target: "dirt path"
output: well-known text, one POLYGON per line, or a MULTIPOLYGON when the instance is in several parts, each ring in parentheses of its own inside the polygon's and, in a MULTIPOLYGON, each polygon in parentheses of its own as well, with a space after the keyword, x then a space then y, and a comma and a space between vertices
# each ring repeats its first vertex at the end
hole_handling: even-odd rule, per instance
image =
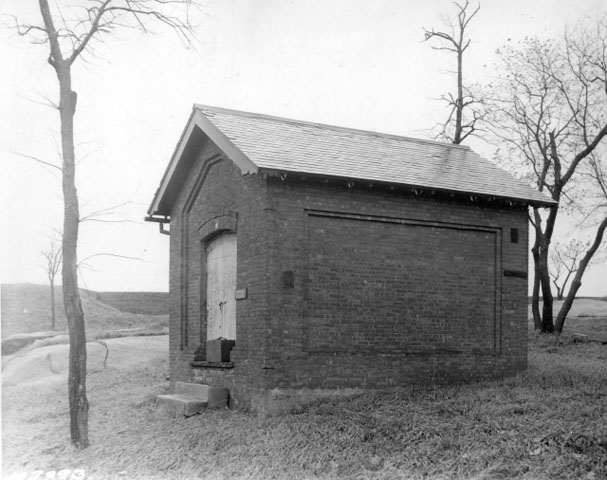
MULTIPOLYGON (((49 383, 66 381, 68 369, 68 344, 51 345, 16 354, 5 363, 2 370, 2 388, 14 386, 49 383)), ((127 369, 137 365, 145 364, 155 358, 168 356, 168 335, 155 336, 125 337, 87 343, 87 361, 89 373, 103 369, 104 365, 116 368, 127 369)))

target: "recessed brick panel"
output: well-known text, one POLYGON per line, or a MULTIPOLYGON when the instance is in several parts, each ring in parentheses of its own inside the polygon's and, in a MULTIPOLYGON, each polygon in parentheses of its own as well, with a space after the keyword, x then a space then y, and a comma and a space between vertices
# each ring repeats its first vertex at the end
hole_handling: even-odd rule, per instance
POLYGON ((306 306, 304 350, 309 352, 406 353, 436 352, 440 353, 493 352, 496 345, 496 263, 498 258, 496 232, 485 229, 402 219, 385 219, 352 215, 350 217, 310 212, 307 219, 307 273, 305 281, 305 302, 306 306))

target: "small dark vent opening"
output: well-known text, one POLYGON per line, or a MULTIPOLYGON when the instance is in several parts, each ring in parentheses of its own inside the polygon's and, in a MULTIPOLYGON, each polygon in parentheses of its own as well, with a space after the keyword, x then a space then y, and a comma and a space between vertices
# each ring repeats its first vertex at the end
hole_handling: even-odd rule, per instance
POLYGON ((510 231, 510 239, 511 243, 515 243, 515 244, 519 242, 519 232, 518 228, 511 228, 510 231))

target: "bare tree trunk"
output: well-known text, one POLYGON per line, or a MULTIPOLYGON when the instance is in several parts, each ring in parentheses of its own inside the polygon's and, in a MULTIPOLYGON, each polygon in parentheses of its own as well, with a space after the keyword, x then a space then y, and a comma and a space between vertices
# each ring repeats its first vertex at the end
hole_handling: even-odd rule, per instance
MULTIPOLYGON (((82 2, 80 16, 68 18, 60 11, 54 19, 49 6, 49 0, 38 0, 44 26, 17 24, 20 35, 35 35, 34 43, 48 43, 49 51, 48 62, 56 72, 60 89, 59 107, 61 127, 62 159, 62 184, 64 200, 64 218, 62 244, 62 270, 64 307, 68 323, 70 338, 68 389, 69 399, 71 439, 76 448, 82 449, 89 445, 88 432, 88 403, 86 395, 86 339, 84 317, 79 292, 77 274, 77 248, 80 217, 75 175, 74 124, 77 96, 71 85, 71 66, 87 48, 90 40, 99 35, 106 35, 116 27, 134 26, 146 32, 142 18, 148 18, 169 27, 185 40, 189 40, 192 29, 188 14, 188 7, 195 5, 195 0, 148 0, 116 2, 105 0, 82 2), (179 7, 185 8, 185 20, 172 13, 179 7), (54 25, 57 18, 59 29, 54 25)), ((56 6, 61 11, 60 5, 56 6)))
POLYGON ((48 250, 41 252, 45 259, 47 274, 49 280, 50 290, 51 312, 51 329, 55 331, 56 325, 56 314, 55 291, 55 278, 61 265, 62 253, 61 247, 57 247, 53 239, 48 250))
POLYGON ((579 267, 568 291, 567 296, 559 312, 556 320, 555 331, 560 334, 561 333, 567 316, 575 299, 577 292, 582 284, 582 279, 584 272, 593 256, 601 244, 604 233, 607 227, 607 217, 605 217, 597 230, 594 241, 580 262, 579 267))
MULTIPOLYGON (((553 297, 551 287, 551 281, 549 271, 549 249, 558 212, 558 205, 551 208, 545 223, 545 227, 542 231, 542 222, 537 208, 534 208, 534 215, 535 241, 532 250, 534 260, 535 270, 533 297, 532 304, 534 304, 534 321, 538 321, 536 315, 539 315, 539 294, 540 288, 542 296, 541 333, 551 333, 554 331, 553 314, 553 297)), ((557 201, 559 200, 560 192, 556 192, 552 197, 557 201)))
POLYGON ((88 402, 86 394, 86 340, 84 319, 77 279, 77 248, 79 225, 79 204, 75 180, 75 159, 73 121, 76 106, 77 94, 71 90, 71 73, 69 64, 61 62, 56 69, 60 85, 60 101, 61 135, 63 159, 63 185, 64 207, 63 242, 63 266, 62 270, 64 307, 68 323, 70 341, 68 386, 71 442, 79 449, 88 448, 88 402))
POLYGON ((55 331, 56 325, 56 314, 55 299, 54 282, 54 278, 50 277, 50 288, 51 310, 51 329, 55 331))
POLYGON ((460 46, 457 51, 457 87, 456 112, 456 122, 453 143, 459 145, 462 141, 462 128, 463 106, 463 74, 462 70, 463 64, 463 51, 461 47, 463 43, 463 28, 460 32, 460 46))
POLYGON ((70 416, 70 433, 72 444, 78 449, 83 449, 89 446, 88 429, 88 402, 86 394, 86 340, 84 318, 77 281, 77 248, 79 224, 79 205, 75 177, 74 118, 76 108, 77 96, 71 87, 71 64, 75 57, 63 58, 59 42, 59 34, 56 30, 47 0, 39 0, 39 5, 50 47, 50 54, 48 61, 56 72, 60 90, 59 106, 61 129, 62 159, 62 185, 64 201, 64 217, 62 243, 63 260, 62 265, 63 300, 70 338, 68 384, 68 392, 70 416))
POLYGON ((542 240, 539 255, 539 270, 542 295, 542 316, 541 333, 552 333, 554 329, 553 316, 553 298, 548 270, 548 243, 544 237, 542 240))
POLYGON ((548 251, 549 239, 548 241, 546 235, 541 229, 541 225, 536 217, 535 230, 535 241, 531 250, 534 263, 534 272, 532 296, 532 311, 534 322, 534 329, 538 330, 542 333, 550 333, 554 330, 553 319, 553 296, 551 291, 550 278, 548 268, 548 251), (540 291, 542 295, 542 312, 540 313, 539 303, 540 291))
POLYGON ((541 330, 542 324, 542 320, 539 307, 540 278, 539 259, 539 237, 541 234, 536 227, 535 242, 533 247, 531 250, 533 258, 534 266, 533 286, 532 293, 532 299, 531 304, 535 330, 541 330))
POLYGON ((563 300, 565 290, 568 283, 570 277, 573 272, 573 270, 569 270, 569 271, 558 293, 558 298, 559 300, 563 300))

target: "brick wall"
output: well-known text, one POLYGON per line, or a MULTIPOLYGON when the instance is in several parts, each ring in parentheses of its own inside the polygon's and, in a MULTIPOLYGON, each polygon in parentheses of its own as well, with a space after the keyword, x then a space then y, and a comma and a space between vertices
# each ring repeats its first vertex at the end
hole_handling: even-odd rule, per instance
POLYGON ((268 331, 274 341, 268 355, 271 372, 267 379, 268 386, 285 388, 376 387, 431 381, 459 381, 472 378, 488 378, 516 372, 526 367, 526 279, 515 276, 504 276, 504 271, 527 272, 527 219, 525 207, 507 207, 394 191, 363 185, 353 188, 334 182, 328 184, 271 178, 269 184, 274 206, 273 224, 276 241, 272 246, 273 269, 270 275, 270 320, 268 331), (519 229, 518 243, 510 243, 511 228, 519 229))
POLYGON ((346 216, 308 211, 306 220, 307 254, 306 272, 303 282, 306 311, 303 349, 308 352, 406 353, 479 351, 489 353, 495 351, 496 287, 496 256, 497 230, 458 226, 436 222, 398 222, 394 219, 352 215, 346 216))
POLYGON ((526 367, 526 280, 517 276, 504 276, 504 271, 527 272, 527 217, 525 208, 407 192, 362 184, 349 188, 345 183, 266 177, 262 174, 243 176, 233 163, 225 160, 211 143, 205 144, 189 174, 171 214, 170 343, 170 379, 194 381, 229 387, 233 405, 248 408, 255 396, 272 389, 383 387, 412 383, 487 378, 513 373, 526 367), (190 363, 206 342, 204 244, 213 234, 214 225, 235 230, 238 238, 237 289, 247 289, 247 298, 237 301, 236 347, 233 353, 234 368, 229 370, 191 368, 190 363), (510 229, 518 229, 518 243, 511 243, 510 229))

